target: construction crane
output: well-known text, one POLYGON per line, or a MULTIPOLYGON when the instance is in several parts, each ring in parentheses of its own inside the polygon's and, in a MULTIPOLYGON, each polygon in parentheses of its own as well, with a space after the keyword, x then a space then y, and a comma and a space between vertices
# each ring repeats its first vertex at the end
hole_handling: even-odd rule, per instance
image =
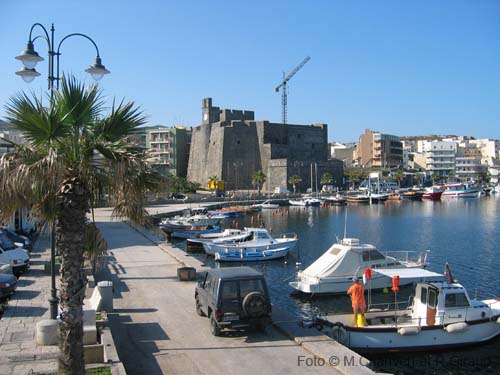
POLYGON ((311 58, 308 55, 301 63, 297 66, 285 77, 285 73, 283 71, 283 79, 281 83, 275 88, 275 92, 279 92, 280 89, 282 89, 282 123, 285 124, 287 123, 287 83, 311 58))

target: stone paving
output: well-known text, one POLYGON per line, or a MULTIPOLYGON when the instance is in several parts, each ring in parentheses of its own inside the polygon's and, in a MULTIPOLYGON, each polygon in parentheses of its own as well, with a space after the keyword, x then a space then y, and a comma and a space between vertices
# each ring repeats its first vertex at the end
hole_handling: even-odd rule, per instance
POLYGON ((50 295, 50 276, 44 272, 44 264, 50 260, 50 236, 42 234, 37 241, 31 254, 32 265, 29 271, 19 277, 17 290, 8 303, 8 307, 0 320, 0 375, 34 374, 47 371, 51 372, 57 370, 57 356, 59 351, 57 346, 37 346, 35 337, 36 323, 40 320, 49 319, 49 308, 48 299, 50 295))

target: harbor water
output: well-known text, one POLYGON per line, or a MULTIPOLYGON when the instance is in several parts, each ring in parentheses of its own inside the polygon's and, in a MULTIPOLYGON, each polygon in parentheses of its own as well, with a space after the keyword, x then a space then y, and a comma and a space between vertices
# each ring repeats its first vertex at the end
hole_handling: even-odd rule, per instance
MULTIPOLYGON (((351 311, 348 296, 327 296, 308 298, 290 295, 293 290, 287 283, 293 280, 298 270, 306 268, 347 232, 347 237, 359 238, 362 243, 372 244, 383 252, 390 251, 410 250, 419 252, 428 251, 429 271, 444 272, 445 261, 450 264, 454 277, 467 288, 471 298, 483 298, 500 297, 500 228, 499 224, 500 198, 495 196, 470 199, 447 199, 440 202, 424 201, 396 201, 383 204, 338 206, 316 208, 310 207, 283 207, 279 210, 265 210, 258 214, 242 216, 235 222, 228 220, 225 225, 256 226, 261 222, 276 235, 293 232, 299 236, 299 245, 287 259, 265 262, 247 263, 265 274, 272 295, 273 303, 285 309, 299 319, 311 319, 314 315, 328 312, 351 311)), ((368 356, 378 370, 399 374, 500 374, 500 338, 484 345, 446 352, 368 356)), ((377 292, 373 300, 390 301, 392 296, 377 292)), ((217 267, 213 259, 197 254, 207 265, 217 267)), ((176 246, 185 247, 185 242, 176 241, 176 246)), ((235 263, 226 266, 241 265, 235 263)))

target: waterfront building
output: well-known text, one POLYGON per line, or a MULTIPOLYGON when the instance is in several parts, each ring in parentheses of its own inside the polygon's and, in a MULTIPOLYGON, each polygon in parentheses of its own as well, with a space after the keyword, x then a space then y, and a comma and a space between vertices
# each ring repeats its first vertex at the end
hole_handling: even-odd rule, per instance
POLYGON ((11 142, 18 144, 21 144, 25 142, 25 139, 21 131, 14 129, 11 124, 4 121, 0 120, 0 156, 8 152, 13 151, 14 147, 11 142))
POLYGON ((226 190, 255 189, 252 179, 256 172, 260 170, 267 176, 263 191, 273 191, 277 188, 282 189, 288 186, 291 191, 291 185, 287 183, 291 176, 298 175, 303 181, 297 185, 300 192, 310 186, 310 168, 312 164, 318 172, 318 181, 325 172, 331 173, 338 185, 342 180, 343 172, 343 162, 336 159, 329 159, 326 124, 300 125, 273 123, 267 120, 255 120, 255 111, 230 109, 221 109, 212 105, 212 98, 205 98, 202 102, 202 125, 193 128, 187 176, 188 180, 206 185, 210 176, 215 176, 224 181, 226 190))
POLYGON ((151 158, 151 164, 159 171, 165 174, 169 173, 179 177, 186 177, 191 139, 191 128, 180 126, 168 127, 159 125, 159 126, 148 127, 145 132, 146 134, 146 149, 150 152, 151 158))
POLYGON ((450 141, 434 141, 430 142, 427 142, 424 147, 426 170, 433 174, 443 177, 447 177, 451 173, 455 173, 455 162, 457 147, 457 143, 450 141))
POLYGON ((356 144, 355 142, 349 143, 340 143, 335 141, 330 143, 329 148, 330 146, 330 159, 337 159, 342 161, 345 167, 350 167, 354 166, 355 162, 355 156, 356 144))
POLYGON ((399 137, 370 130, 371 129, 365 129, 365 133, 360 136, 356 149, 356 158, 358 165, 365 167, 379 167, 398 168, 403 166, 403 148, 399 137))

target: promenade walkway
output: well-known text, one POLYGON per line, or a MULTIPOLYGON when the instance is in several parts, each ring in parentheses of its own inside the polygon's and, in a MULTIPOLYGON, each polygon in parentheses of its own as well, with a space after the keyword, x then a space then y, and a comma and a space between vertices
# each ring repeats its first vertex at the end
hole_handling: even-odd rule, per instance
POLYGON ((37 346, 35 338, 36 323, 40 320, 49 319, 49 309, 48 299, 50 295, 50 276, 43 271, 44 263, 50 260, 50 247, 49 236, 42 234, 36 243, 31 254, 32 260, 32 265, 29 271, 20 277, 16 293, 8 303, 8 307, 0 320, 0 375, 19 375, 36 373, 44 371, 57 371, 57 357, 59 350, 57 346, 37 346))
POLYGON ((96 220, 108 243, 110 256, 107 270, 101 277, 113 280, 115 294, 114 313, 108 315, 118 352, 128 374, 184 374, 302 374, 340 374, 337 370, 329 365, 315 366, 298 365, 298 358, 314 358, 313 354, 286 337, 272 326, 264 332, 232 333, 222 337, 211 336, 208 318, 198 317, 194 307, 194 282, 177 282, 176 270, 182 264, 163 249, 169 244, 158 246, 124 222, 110 220, 108 209, 96 210, 96 220))

